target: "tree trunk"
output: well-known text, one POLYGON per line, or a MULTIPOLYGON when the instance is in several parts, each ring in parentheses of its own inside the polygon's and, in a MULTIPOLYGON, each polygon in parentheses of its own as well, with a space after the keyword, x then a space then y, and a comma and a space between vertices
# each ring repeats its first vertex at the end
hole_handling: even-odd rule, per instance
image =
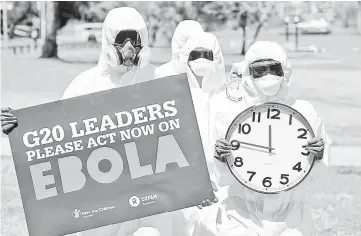
POLYGON ((157 33, 159 29, 159 27, 160 26, 156 25, 152 27, 151 35, 151 39, 150 46, 154 46, 156 42, 157 38, 157 33))
POLYGON ((246 39, 247 41, 246 32, 246 27, 244 26, 242 27, 243 33, 243 37, 242 48, 241 55, 245 55, 246 51, 246 39))
POLYGON ((241 14, 239 19, 240 23, 239 25, 240 25, 243 31, 243 37, 242 48, 241 55, 245 55, 246 51, 247 32, 248 16, 248 12, 243 12, 245 13, 241 14))
POLYGON ((60 24, 59 2, 54 2, 48 1, 44 4, 46 4, 46 31, 45 40, 44 44, 42 48, 42 53, 41 58, 57 58, 57 49, 58 49, 56 40, 57 32, 59 28, 60 24))
POLYGON ((250 45, 251 45, 255 42, 262 27, 263 27, 264 21, 263 21, 259 22, 259 23, 256 30, 251 43, 250 45))
POLYGON ((357 31, 360 35, 361 33, 361 1, 358 1, 358 5, 357 20, 357 31))

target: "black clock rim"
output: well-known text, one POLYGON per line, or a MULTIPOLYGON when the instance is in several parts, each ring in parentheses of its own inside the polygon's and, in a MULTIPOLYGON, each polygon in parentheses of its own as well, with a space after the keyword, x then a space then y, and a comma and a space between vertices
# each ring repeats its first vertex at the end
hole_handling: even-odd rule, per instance
MULTIPOLYGON (((258 105, 252 106, 241 112, 235 117, 229 126, 226 133, 225 138, 228 141, 230 141, 228 136, 231 128, 236 120, 245 113, 249 112, 251 110, 257 109, 268 105, 281 106, 285 107, 285 108, 289 109, 301 117, 309 128, 310 133, 312 138, 316 137, 315 136, 314 132, 311 125, 309 123, 307 119, 299 112, 295 109, 288 105, 274 102, 268 102, 258 105)), ((247 188, 259 193, 272 195, 273 194, 280 194, 280 193, 289 191, 297 186, 302 183, 305 179, 310 173, 313 168, 315 162, 315 158, 313 154, 312 156, 312 161, 311 165, 309 169, 303 178, 298 181, 298 183, 284 190, 282 190, 274 192, 267 192, 255 189, 249 186, 248 186, 238 179, 233 169, 230 164, 230 157, 226 158, 226 162, 229 169, 232 174, 237 181, 247 188)), ((231 154, 233 157, 232 153, 231 154)))

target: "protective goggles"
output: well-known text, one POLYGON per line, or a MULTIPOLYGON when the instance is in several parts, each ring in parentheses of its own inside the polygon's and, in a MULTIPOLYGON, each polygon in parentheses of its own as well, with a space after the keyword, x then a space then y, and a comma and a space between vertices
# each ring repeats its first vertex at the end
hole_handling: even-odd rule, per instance
POLYGON ((250 73, 253 78, 255 79, 260 78, 268 74, 270 74, 282 77, 284 75, 281 63, 277 61, 273 60, 269 59, 271 60, 267 60, 257 61, 253 63, 249 66, 250 73))
POLYGON ((200 58, 204 58, 209 60, 212 61, 213 61, 213 54, 212 50, 207 49, 203 48, 197 48, 191 51, 189 56, 188 61, 192 61, 196 60, 200 58))
POLYGON ((121 30, 117 35, 115 39, 114 45, 118 47, 122 47, 128 42, 132 42, 130 43, 134 46, 132 47, 141 47, 141 38, 138 32, 134 30, 121 30))

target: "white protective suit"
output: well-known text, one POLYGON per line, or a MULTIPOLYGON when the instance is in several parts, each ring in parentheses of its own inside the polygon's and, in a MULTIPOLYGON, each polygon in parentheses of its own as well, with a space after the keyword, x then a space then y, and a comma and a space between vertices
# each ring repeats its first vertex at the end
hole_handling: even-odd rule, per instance
POLYGON ((255 192, 241 185, 231 173, 226 164, 214 160, 216 177, 219 186, 224 186, 220 194, 220 204, 206 208, 202 212, 201 216, 195 225, 194 235, 240 236, 242 235, 253 236, 295 236, 299 235, 308 236, 316 235, 311 215, 305 197, 306 185, 315 178, 326 176, 323 172, 329 161, 329 149, 331 142, 326 133, 324 125, 311 103, 303 100, 294 100, 288 96, 288 90, 291 83, 291 75, 292 71, 286 54, 280 46, 276 43, 260 41, 252 45, 246 54, 245 59, 239 66, 242 73, 242 82, 245 91, 243 101, 235 102, 225 99, 224 93, 213 97, 211 114, 212 119, 210 127, 213 128, 210 137, 214 144, 217 139, 225 137, 228 127, 237 115, 249 107, 255 105, 269 101, 282 103, 292 107, 304 115, 316 133, 319 131, 325 143, 323 160, 316 164, 306 179, 298 186, 286 192, 268 195, 255 192), (249 65, 253 62, 262 59, 274 59, 281 63, 285 75, 279 90, 274 96, 268 97, 262 94, 259 89, 255 87, 249 72, 249 65))
MULTIPOLYGON (((179 62, 186 66, 186 71, 191 91, 194 106, 200 132, 203 146, 207 160, 209 171, 214 169, 212 157, 213 157, 213 146, 210 146, 208 139, 209 121, 209 116, 210 98, 225 87, 227 83, 227 79, 225 75, 224 61, 221 49, 217 39, 212 33, 201 32, 190 36, 179 53, 179 62), (212 50, 214 60, 209 62, 207 72, 201 80, 201 86, 189 65, 188 60, 190 52, 198 47, 202 47, 206 49, 212 50)), ((181 210, 186 221, 185 229, 186 231, 185 236, 192 234, 194 223, 201 211, 197 207, 193 207, 181 210)), ((201 68, 204 59, 198 59, 193 62, 196 67, 199 61, 201 68)), ((215 183, 215 177, 214 173, 210 173, 211 180, 215 183)), ((166 73, 165 76, 169 76, 166 73)))
POLYGON ((180 51, 190 35, 204 31, 202 27, 199 22, 191 20, 184 20, 179 23, 176 28, 173 35, 172 42, 172 60, 167 63, 160 66, 155 70, 156 78, 160 78, 168 76, 177 75, 182 73, 186 73, 187 69, 185 64, 180 63, 179 58, 180 51))
POLYGON ((97 66, 83 72, 72 81, 65 91, 62 98, 64 99, 87 94, 114 88, 130 85, 135 83, 144 82, 155 78, 155 66, 148 64, 150 55, 149 48, 146 52, 139 67, 134 67, 132 71, 127 72, 120 76, 109 64, 106 53, 108 44, 112 44, 118 32, 122 30, 133 29, 137 31, 140 35, 142 44, 144 47, 148 47, 148 31, 144 20, 138 11, 133 8, 124 7, 112 9, 108 14, 103 23, 102 30, 102 48, 97 66))
MULTIPOLYGON (((107 44, 113 44, 118 31, 128 29, 137 30, 141 38, 142 46, 148 46, 148 31, 144 20, 136 9, 125 7, 113 9, 108 13, 102 27, 102 49, 98 65, 82 73, 73 80, 66 90, 62 98, 63 99, 74 97, 101 91, 129 85, 154 79, 154 66, 148 64, 149 58, 142 58, 142 63, 140 67, 134 67, 132 71, 126 73, 121 76, 109 64, 106 57, 107 44)), ((77 233, 73 235, 80 236, 114 236, 143 235, 147 236, 154 235, 172 235, 171 219, 166 213, 134 220, 118 224, 106 226, 77 233)), ((144 56, 149 57, 149 54, 144 56)))

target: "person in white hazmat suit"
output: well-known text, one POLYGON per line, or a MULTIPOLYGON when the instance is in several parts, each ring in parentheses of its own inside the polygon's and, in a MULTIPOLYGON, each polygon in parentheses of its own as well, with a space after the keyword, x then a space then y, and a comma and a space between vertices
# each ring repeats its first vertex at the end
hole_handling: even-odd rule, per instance
MULTIPOLYGON (((209 124, 209 114, 210 100, 212 96, 225 89, 227 83, 227 79, 225 75, 224 61, 221 49, 217 39, 212 33, 201 32, 190 35, 188 39, 178 53, 173 53, 175 59, 172 61, 185 68, 185 69, 190 87, 194 107, 207 162, 209 170, 213 170, 213 145, 209 144, 208 136, 209 124)), ((196 207, 181 210, 186 222, 184 226, 186 232, 182 235, 191 235, 193 231, 194 223, 200 212, 196 207)), ((197 208, 200 208, 211 205, 219 201, 216 197, 213 199, 207 199, 197 208)), ((215 192, 217 191, 217 187, 215 183, 215 175, 210 172, 210 177, 212 181, 212 186, 215 192)), ((174 75, 175 71, 168 70, 169 74, 163 72, 163 76, 174 75)), ((180 74, 184 71, 176 71, 180 74)))
POLYGON ((244 89, 244 99, 236 103, 221 96, 214 97, 211 110, 212 124, 211 139, 215 141, 215 171, 217 182, 226 191, 225 198, 219 197, 219 204, 204 208, 194 227, 193 236, 208 236, 212 235, 223 236, 244 236, 312 236, 316 235, 315 229, 305 196, 305 188, 312 179, 326 176, 323 172, 328 164, 329 158, 329 149, 331 142, 326 133, 324 125, 311 103, 303 100, 293 100, 288 93, 291 82, 292 69, 288 61, 286 53, 276 42, 260 41, 252 45, 247 52, 243 62, 235 65, 241 67, 231 69, 242 75, 241 83, 244 89), (265 102, 276 102, 288 105, 302 113, 315 131, 316 137, 308 141, 306 149, 315 154, 317 161, 309 176, 298 186, 286 192, 271 195, 258 193, 245 187, 236 180, 224 162, 226 157, 230 154, 232 147, 228 141, 224 139, 229 126, 236 116, 247 108, 265 102))
POLYGON ((179 56, 181 49, 187 40, 190 35, 204 31, 202 27, 199 22, 191 20, 184 20, 179 23, 176 28, 173 35, 172 42, 172 60, 167 63, 160 66, 155 69, 155 74, 156 78, 160 78, 168 76, 177 75, 182 73, 186 73, 187 69, 186 65, 179 60, 179 56))
POLYGON ((99 60, 98 65, 82 73, 74 79, 65 91, 62 98, 64 99, 105 90, 129 85, 150 80, 155 78, 155 66, 149 64, 150 54, 150 49, 148 46, 148 31, 144 20, 140 14, 136 9, 127 7, 122 7, 110 10, 103 23, 102 30, 102 48, 99 60))
MULTIPOLYGON (((64 92, 62 99, 65 99, 110 89, 129 85, 154 79, 154 71, 155 67, 149 64, 150 50, 148 47, 148 32, 145 21, 137 10, 133 8, 124 7, 113 9, 109 11, 102 25, 102 47, 98 65, 82 73, 74 79, 64 92)), ((129 236, 127 235, 141 236, 172 235, 171 218, 165 213, 113 225, 106 226, 77 233, 72 235, 81 236, 129 236)), ((1 112, 2 131, 7 134, 17 127, 17 119, 11 112, 11 108, 3 108, 1 112)))

